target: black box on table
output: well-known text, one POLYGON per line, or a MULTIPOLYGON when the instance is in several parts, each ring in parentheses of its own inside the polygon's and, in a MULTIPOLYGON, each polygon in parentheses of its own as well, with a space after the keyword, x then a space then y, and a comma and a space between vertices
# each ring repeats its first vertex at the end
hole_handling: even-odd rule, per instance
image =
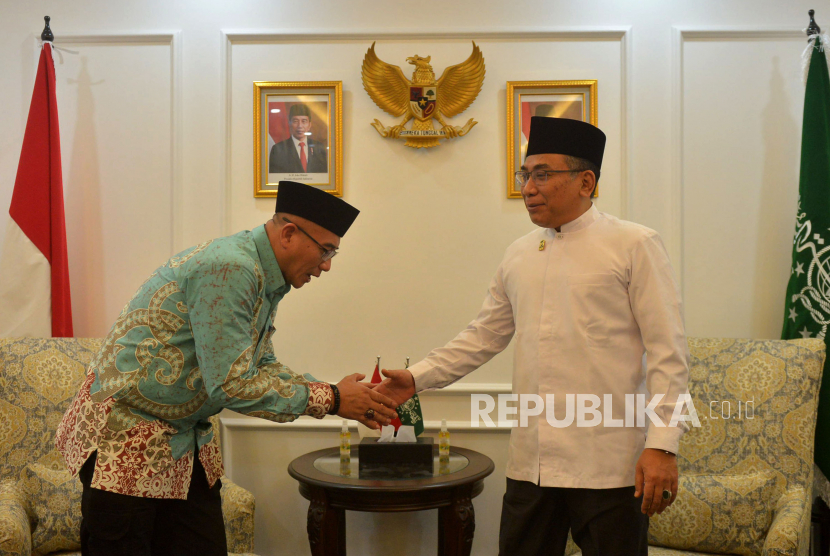
POLYGON ((434 469, 433 438, 429 437, 418 437, 416 443, 404 443, 390 442, 378 443, 378 437, 362 438, 358 448, 359 468, 359 478, 371 478, 384 479, 432 477, 434 469))

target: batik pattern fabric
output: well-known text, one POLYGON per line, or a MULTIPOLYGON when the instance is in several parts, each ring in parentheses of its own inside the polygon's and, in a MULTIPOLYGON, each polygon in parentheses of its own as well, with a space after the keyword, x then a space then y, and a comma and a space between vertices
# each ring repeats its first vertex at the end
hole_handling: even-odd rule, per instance
MULTIPOLYGON (((692 551, 678 550, 660 547, 648 546, 648 552, 649 556, 685 556, 698 555, 702 553, 692 551)), ((574 542, 569 538, 565 553, 566 556, 582 556, 582 553, 574 542)))
POLYGON ((211 485, 224 473, 209 418, 225 408, 278 422, 289 422, 304 414, 322 418, 334 403, 331 387, 308 374, 296 374, 276 360, 272 346, 273 322, 279 301, 291 289, 284 279, 263 226, 256 229, 200 244, 173 257, 150 276, 122 311, 88 369, 86 379, 59 426, 56 442, 69 470, 75 474, 96 449, 97 460, 91 484, 93 488, 140 497, 186 499, 194 460, 198 453, 211 485))
POLYGON ((31 556, 32 548, 31 526, 27 510, 28 502, 26 496, 18 482, 14 480, 5 480, 0 482, 0 553, 4 556, 31 556))
POLYGON ((748 340, 728 338, 688 338, 691 360, 689 389, 701 427, 693 427, 682 437, 677 461, 680 475, 680 488, 674 504, 663 514, 650 518, 649 545, 649 555, 733 554, 771 556, 807 556, 810 552, 810 525, 814 475, 813 457, 818 396, 825 356, 825 343, 818 339, 778 340, 748 340))
POLYGON ((21 471, 27 464, 35 462, 53 468, 63 468, 63 456, 55 449, 54 438, 55 431, 85 375, 85 370, 102 344, 100 339, 63 338, 30 338, 22 339, 0 338, 0 455, 0 479, 19 479, 21 471))
POLYGON ((32 533, 32 555, 39 556, 66 550, 77 550, 81 548, 80 529, 82 516, 80 503, 82 491, 82 486, 78 478, 65 469, 55 470, 36 463, 27 466, 21 475, 21 483, 31 506, 32 513, 35 517, 35 524, 32 533))
MULTIPOLYGON (((0 338, 0 465, 0 556, 39 554, 49 550, 51 544, 70 550, 74 545, 65 522, 81 510, 78 503, 77 512, 68 506, 73 484, 59 481, 52 496, 33 496, 24 479, 31 477, 32 468, 47 475, 64 470, 63 458, 54 445, 55 430, 84 377, 85 370, 101 344, 101 340, 72 338, 0 338), (58 514, 51 515, 50 507, 58 510, 69 509, 58 514), (62 529, 61 537, 50 535, 56 529, 62 529)), ((44 489, 37 488, 39 494, 53 487, 47 484, 44 489)))
POLYGON ((229 552, 234 553, 251 553, 254 549, 254 526, 255 504, 254 496, 248 491, 235 484, 228 477, 223 477, 221 490, 223 515, 229 552))
POLYGON ((813 458, 817 402, 825 354, 824 342, 814 339, 784 340, 747 340, 727 338, 690 338, 690 392, 701 427, 694 427, 681 439, 678 466, 686 490, 685 503, 670 509, 671 523, 685 522, 685 527, 668 527, 660 522, 667 513, 652 521, 650 541, 672 549, 734 554, 806 556, 809 552, 809 535, 814 469, 813 458))
MULTIPOLYGON (((103 338, 0 338, 0 435, 0 556, 29 555, 58 549, 63 554, 80 554, 80 552, 63 552, 76 545, 79 532, 74 525, 80 512, 81 492, 77 476, 67 471, 63 456, 55 449, 55 432, 74 396, 85 379, 85 370, 101 348, 103 338)), ((221 495, 229 553, 249 553, 253 551, 254 537, 254 500, 251 494, 223 476, 221 495)), ((211 440, 202 450, 220 451, 218 417, 209 418, 215 432, 211 440)))
POLYGON ((651 544, 718 554, 761 555, 772 520, 775 500, 779 495, 772 472, 762 471, 753 473, 737 475, 702 475, 680 476, 677 496, 673 504, 662 513, 652 516, 649 526, 649 540, 651 544))

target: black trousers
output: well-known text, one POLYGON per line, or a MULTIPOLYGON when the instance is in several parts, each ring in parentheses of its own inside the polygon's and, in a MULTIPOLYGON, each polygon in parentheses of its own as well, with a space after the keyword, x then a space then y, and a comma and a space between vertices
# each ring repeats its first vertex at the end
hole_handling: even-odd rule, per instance
POLYGON ((569 530, 584 556, 647 556, 648 516, 640 512, 642 498, 634 498, 634 487, 603 489, 541 487, 530 482, 508 479, 501 517, 499 548, 499 556, 563 556, 569 530))
POLYGON ((203 467, 196 456, 187 500, 141 498, 113 493, 90 487, 96 458, 94 453, 84 464, 79 475, 83 486, 81 536, 82 556, 177 556, 182 555, 205 556, 227 556, 227 547, 220 495, 221 482, 217 481, 213 488, 209 487, 203 467))

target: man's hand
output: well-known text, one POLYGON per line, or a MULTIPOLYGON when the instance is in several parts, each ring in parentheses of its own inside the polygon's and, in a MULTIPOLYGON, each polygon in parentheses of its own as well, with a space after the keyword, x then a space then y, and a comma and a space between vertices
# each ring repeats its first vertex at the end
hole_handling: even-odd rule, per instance
POLYGON ((344 418, 357 420, 371 429, 378 429, 383 425, 388 425, 397 415, 393 409, 398 406, 392 399, 363 383, 358 382, 366 377, 362 374, 354 374, 346 377, 337 384, 340 394, 340 405, 337 415, 344 418), (365 414, 370 409, 374 411, 374 415, 370 420, 365 414))
POLYGON ((383 369, 382 374, 388 377, 374 387, 374 391, 393 399, 395 403, 394 407, 396 408, 411 398, 416 393, 414 379, 409 370, 387 370, 383 369))
POLYGON ((641 511, 650 517, 663 512, 676 498, 678 485, 678 473, 675 455, 667 453, 661 450, 647 448, 643 451, 636 465, 635 490, 635 497, 643 496, 641 511), (668 499, 662 499, 664 489, 670 491, 672 496, 668 499))

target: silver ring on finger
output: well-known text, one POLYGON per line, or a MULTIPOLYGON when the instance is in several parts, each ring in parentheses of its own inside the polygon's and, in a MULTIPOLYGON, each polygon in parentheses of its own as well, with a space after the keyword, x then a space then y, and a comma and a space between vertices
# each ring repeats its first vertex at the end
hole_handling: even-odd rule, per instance
POLYGON ((664 489, 662 493, 662 497, 664 500, 668 500, 670 499, 672 495, 671 491, 667 490, 664 489))
POLYGON ((370 408, 364 414, 364 416, 365 418, 370 420, 374 418, 375 412, 374 410, 370 408))

